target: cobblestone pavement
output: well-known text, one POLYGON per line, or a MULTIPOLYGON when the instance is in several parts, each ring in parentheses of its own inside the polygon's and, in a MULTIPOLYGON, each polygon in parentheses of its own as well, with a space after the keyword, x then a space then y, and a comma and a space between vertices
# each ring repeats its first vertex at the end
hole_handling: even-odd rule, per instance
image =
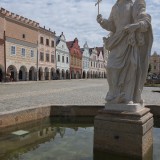
MULTIPOLYGON (((107 80, 105 79, 96 79, 92 80, 90 79, 88 80, 75 80, 49 81, 33 82, 1 83, 0 86, 0 112, 10 111, 22 108, 37 106, 47 105, 54 104, 104 104, 105 102, 105 96, 107 92, 108 88, 107 80)), ((143 92, 143 96, 146 104, 159 105, 160 105, 160 93, 151 91, 160 91, 160 88, 146 87, 145 87, 143 92)))

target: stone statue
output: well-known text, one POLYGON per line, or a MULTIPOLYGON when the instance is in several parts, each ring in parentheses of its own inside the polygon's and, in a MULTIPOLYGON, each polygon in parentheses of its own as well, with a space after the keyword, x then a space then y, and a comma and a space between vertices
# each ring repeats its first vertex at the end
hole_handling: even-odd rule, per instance
POLYGON ((126 104, 143 103, 141 95, 146 78, 149 62, 149 56, 151 52, 152 42, 153 44, 153 39, 151 23, 151 16, 146 13, 146 5, 145 0, 135 0, 134 2, 131 0, 117 0, 117 1, 112 8, 112 10, 108 19, 103 19, 101 14, 98 14, 97 21, 101 26, 103 28, 110 32, 109 37, 105 37, 103 38, 106 49, 110 51, 108 58, 107 68, 108 74, 108 78, 109 90, 106 97, 106 101, 109 103, 113 103, 117 104, 122 103, 126 104))

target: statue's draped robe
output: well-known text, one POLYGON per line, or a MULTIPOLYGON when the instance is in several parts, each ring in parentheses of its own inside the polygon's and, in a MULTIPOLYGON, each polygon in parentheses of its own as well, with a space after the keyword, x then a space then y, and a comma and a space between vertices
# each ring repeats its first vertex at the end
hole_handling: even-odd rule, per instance
POLYGON ((105 29, 113 33, 105 42, 105 46, 110 52, 108 59, 107 69, 108 71, 108 75, 109 91, 106 98, 108 100, 118 101, 121 99, 123 103, 123 99, 127 102, 132 101, 135 103, 141 103, 141 94, 146 77, 148 69, 149 56, 151 51, 152 42, 153 42, 151 23, 151 17, 145 13, 138 13, 138 7, 130 1, 126 1, 125 4, 121 5, 115 4, 112 9, 109 19, 102 22, 101 26, 105 29), (140 23, 140 28, 135 32, 131 33, 127 33, 123 28, 129 24, 133 24, 136 23, 140 23))

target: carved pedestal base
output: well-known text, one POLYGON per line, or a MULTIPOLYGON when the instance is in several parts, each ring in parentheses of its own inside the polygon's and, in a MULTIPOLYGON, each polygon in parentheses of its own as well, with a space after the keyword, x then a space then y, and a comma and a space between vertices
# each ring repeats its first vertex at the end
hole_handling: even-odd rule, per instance
MULTIPOLYGON (((127 111, 122 111, 122 109, 118 110, 114 109, 112 110, 107 108, 111 108, 106 106, 106 108, 98 113, 100 114, 96 116, 94 125, 95 129, 94 134, 94 149, 97 150, 106 152, 119 154, 138 157, 143 157, 147 154, 149 150, 152 150, 153 140, 152 129, 153 131, 153 115, 149 112, 150 110, 146 108, 142 107, 139 107, 134 105, 132 109, 137 107, 136 112, 130 111, 127 108, 127 111)), ((125 109, 128 105, 123 104, 123 107, 121 103, 121 108, 125 109)), ((115 108, 118 107, 115 103, 115 108)))

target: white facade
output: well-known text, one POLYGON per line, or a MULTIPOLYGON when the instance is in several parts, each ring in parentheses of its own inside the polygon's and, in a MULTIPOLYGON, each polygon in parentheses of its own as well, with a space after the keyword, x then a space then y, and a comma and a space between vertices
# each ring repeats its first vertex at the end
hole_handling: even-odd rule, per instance
POLYGON ((58 79, 70 79, 70 55, 69 50, 67 46, 65 36, 64 37, 63 33, 58 37, 57 38, 56 49, 56 53, 57 69, 57 73, 58 79))
POLYGON ((82 51, 83 51, 82 63, 83 77, 84 78, 89 78, 89 63, 90 55, 89 48, 87 42, 86 42, 83 47, 82 51))

